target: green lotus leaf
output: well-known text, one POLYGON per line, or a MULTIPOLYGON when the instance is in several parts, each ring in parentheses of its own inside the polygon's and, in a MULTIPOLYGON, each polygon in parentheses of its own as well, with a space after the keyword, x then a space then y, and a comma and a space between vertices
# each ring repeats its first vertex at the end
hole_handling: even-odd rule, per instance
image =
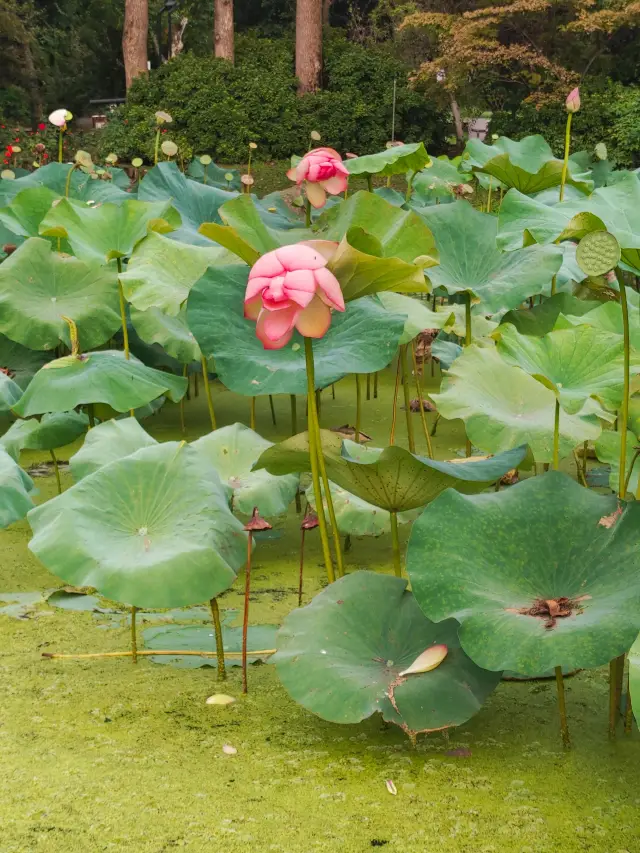
MULTIPOLYGON (((506 185, 490 174, 477 171, 473 174, 477 180, 479 185, 484 189, 487 190, 491 187, 493 191, 509 189, 506 185)), ((569 190, 574 191, 575 187, 569 186, 569 190)), ((550 191, 542 191, 546 193, 550 191)), ((552 193, 555 190, 551 190, 552 193)))
MULTIPOLYGON (((487 317, 483 310, 483 304, 478 305, 473 305, 471 309, 471 321, 472 341, 479 341, 490 336, 495 331, 499 324, 494 320, 487 317)), ((445 305, 437 309, 437 313, 441 312, 447 314, 450 312, 453 316, 453 320, 448 322, 444 328, 445 332, 451 331, 459 338, 464 339, 466 332, 466 307, 462 304, 456 304, 445 305)))
POLYGON ((12 408, 21 418, 51 412, 66 412, 78 406, 93 403, 105 403, 119 413, 144 406, 163 394, 176 402, 186 393, 187 379, 147 367, 135 358, 126 359, 123 352, 107 350, 87 354, 79 357, 69 356, 50 362, 37 373, 23 395, 12 408))
POLYGON ((41 221, 50 210, 53 202, 60 197, 52 190, 44 186, 25 188, 15 196, 8 205, 0 209, 0 220, 12 233, 25 237, 38 237, 41 221))
POLYGON ((85 478, 61 495, 32 511, 28 518, 34 533, 29 548, 49 570, 70 584, 94 587, 105 597, 138 607, 180 607, 211 599, 230 587, 246 557, 246 534, 229 510, 217 476, 196 451, 177 442, 167 442, 142 449, 124 458, 111 462, 85 478))
POLYGON ((70 467, 74 480, 78 482, 111 462, 124 458, 146 447, 154 446, 158 443, 141 427, 136 418, 129 417, 121 420, 110 420, 100 424, 89 431, 81 448, 70 460, 70 467))
MULTIPOLYGON (((150 656, 150 660, 154 663, 174 666, 180 668, 190 669, 216 666, 216 642, 213 626, 198 626, 172 625, 146 628, 143 632, 144 645, 146 650, 169 651, 173 650, 188 651, 206 651, 212 654, 201 657, 193 655, 185 656, 175 655, 150 656)), ((268 662, 272 654, 252 655, 251 651, 269 651, 275 649, 277 627, 273 625, 256 625, 248 627, 247 638, 247 663, 253 663, 257 661, 268 662)), ((225 652, 235 653, 234 657, 225 657, 226 667, 242 666, 242 657, 237 653, 242 651, 242 627, 233 627, 223 624, 223 644, 225 652)))
POLYGON ((290 612, 277 636, 278 651, 273 660, 283 686, 294 700, 321 718, 338 723, 356 723, 378 712, 388 721, 400 726, 410 735, 461 725, 476 713, 497 684, 500 676, 478 668, 459 647, 454 619, 435 625, 422 614, 404 580, 367 571, 358 571, 341 578, 317 595, 309 606, 290 612), (402 673, 429 647, 441 644, 448 646, 448 654, 440 665, 429 672, 401 677, 402 673))
POLYGON ((199 233, 223 246, 249 264, 253 264, 259 256, 280 247, 283 243, 263 222, 257 209, 248 195, 241 195, 226 202, 219 212, 219 217, 223 224, 208 221, 200 226, 199 233))
MULTIPOLYGON (((604 430, 595 443, 595 450, 598 460, 610 466, 608 484, 612 491, 619 494, 620 451, 621 447, 621 433, 614 430, 604 430)), ((639 440, 636 434, 630 430, 626 434, 626 448, 625 483, 628 483, 626 492, 635 496, 640 480, 640 465, 635 457, 636 449, 639 445, 639 440)))
POLYGON ((142 201, 171 203, 180 215, 182 223, 173 234, 174 239, 191 244, 210 247, 210 242, 197 232, 203 223, 211 222, 222 223, 218 209, 227 201, 237 196, 237 193, 198 183, 185 177, 174 162, 163 162, 148 171, 140 185, 138 196, 142 201))
MULTIPOLYGON (((440 461, 419 457, 400 447, 373 448, 342 439, 333 432, 321 430, 322 443, 328 477, 334 483, 365 501, 388 511, 401 512, 424 506, 446 488, 454 487, 464 492, 474 492, 485 488, 521 463, 525 456, 526 448, 520 447, 494 457, 451 461, 440 461)), ((263 468, 273 474, 310 471, 308 433, 301 433, 275 445, 262 453, 254 468, 263 468)))
POLYGON ((506 313, 501 320, 501 325, 511 324, 523 335, 533 335, 541 337, 553 330, 560 314, 569 315, 579 317, 600 306, 602 304, 595 300, 583 300, 563 292, 555 294, 530 308, 515 309, 506 313))
MULTIPOLYGON (((619 302, 610 301, 605 303, 601 303, 594 309, 582 315, 569 315, 559 314, 556 323, 556 328, 565 328, 581 325, 588 325, 607 333, 623 336, 623 320, 621 306, 619 302)), ((629 305, 629 330, 631 347, 640 351, 640 300, 637 293, 631 288, 627 288, 626 292, 629 305)))
POLYGON ((388 148, 383 151, 345 160, 344 164, 351 175, 373 175, 390 176, 412 172, 419 172, 430 162, 430 158, 422 142, 416 143, 399 145, 388 148))
MULTIPOLYGON (((505 324, 495 333, 498 351, 505 361, 521 368, 553 391, 565 411, 574 415, 581 410, 589 397, 594 397, 604 406, 614 411, 620 408, 624 393, 624 345, 619 335, 603 332, 592 326, 584 325, 566 329, 557 329, 541 337, 521 335, 512 324, 505 324)), ((632 375, 640 373, 640 354, 633 352, 631 370, 632 375)))
POLYGON ((23 392, 19 385, 4 372, 0 370, 0 414, 4 414, 10 411, 20 398, 23 392))
POLYGON ((462 354, 463 348, 457 343, 437 337, 433 342, 431 348, 431 356, 439 362, 443 370, 449 370, 454 361, 462 354))
POLYGON ((153 307, 161 309, 165 314, 177 315, 183 302, 187 299, 191 287, 201 278, 208 266, 237 262, 235 257, 226 250, 218 247, 204 247, 185 244, 153 231, 135 248, 125 272, 119 276, 126 298, 136 309, 143 311, 153 307))
MULTIPOLYGON (((288 345, 282 349, 267 351, 256 336, 256 323, 243 317, 243 302, 249 271, 248 266, 228 266, 209 269, 191 291, 187 304, 187 322, 205 356, 215 358, 216 369, 223 384, 231 390, 248 396, 279 393, 302 394, 306 393, 306 377, 303 338, 296 331, 288 345)), ((386 367, 395 355, 405 322, 405 316, 388 313, 375 297, 366 297, 349 303, 345 312, 334 312, 329 330, 324 337, 313 342, 317 388, 326 387, 349 373, 371 373, 386 367)))
POLYGON ((630 698, 637 724, 640 725, 640 634, 629 652, 628 658, 629 670, 629 680, 630 698))
POLYGON ((505 254, 496 248, 497 221, 495 217, 475 210, 468 202, 460 201, 447 205, 435 206, 426 210, 422 216, 433 233, 440 258, 440 266, 430 269, 429 276, 434 287, 443 286, 448 293, 469 292, 474 300, 480 302, 484 311, 490 313, 516 308, 528 297, 549 291, 552 279, 562 265, 562 252, 556 247, 535 245, 505 254))
POLYGON ((232 494, 232 508, 241 514, 250 515, 256 506, 262 516, 269 517, 284 515, 298 490, 299 480, 297 474, 274 476, 263 470, 252 471, 252 467, 264 450, 274 445, 240 422, 216 430, 200 438, 191 444, 216 470, 222 484, 230 489, 232 494))
POLYGON ((150 231, 169 232, 179 226, 179 218, 169 202, 143 202, 131 198, 120 204, 107 203, 92 207, 84 207, 67 199, 61 199, 43 219, 40 226, 40 232, 43 236, 58 237, 67 239, 75 255, 83 261, 105 263, 115 259, 129 257, 138 243, 145 238, 150 231))
POLYGON ((6 528, 11 524, 24 518, 33 507, 33 503, 29 493, 33 488, 33 483, 31 479, 5 450, 4 448, 0 448, 0 529, 6 528))
POLYGON ((375 194, 360 191, 331 208, 319 218, 316 237, 340 242, 351 228, 359 228, 378 241, 382 250, 382 256, 386 258, 397 258, 411 264, 419 258, 427 256, 432 258, 436 257, 433 236, 421 218, 414 211, 399 209, 375 194))
POLYGON ((437 621, 454 617, 460 622, 459 637, 463 649, 480 666, 496 671, 511 670, 530 676, 560 666, 577 669, 601 666, 629 649, 640 629, 640 576, 637 570, 637 531, 640 518, 640 504, 631 503, 622 508, 615 497, 595 495, 561 472, 548 472, 495 494, 465 497, 450 489, 431 504, 414 524, 408 547, 407 568, 416 600, 428 617, 437 621), (541 615, 529 614, 532 608, 541 615))
MULTIPOLYGON (((27 188, 45 187, 51 190, 58 196, 65 196, 69 171, 73 167, 69 164, 50 163, 13 181, 0 181, 0 207, 9 204, 13 198, 27 188)), ((117 181, 99 180, 80 170, 74 168, 69 185, 69 197, 84 202, 110 202, 119 204, 133 197, 120 185, 122 174, 128 185, 128 178, 122 170, 114 170, 117 181)))
POLYGON ((407 344, 426 329, 442 329, 453 327, 455 320, 454 312, 447 309, 454 306, 447 306, 443 310, 433 311, 429 308, 427 303, 414 297, 392 292, 382 292, 377 295, 385 308, 395 314, 406 314, 406 319, 404 331, 399 343, 401 345, 407 344))
MULTIPOLYGON (((377 537, 384 534, 389 534, 391 530, 390 515, 389 513, 349 492, 334 483, 330 482, 330 490, 339 531, 343 535, 371 537, 377 537)), ((398 524, 411 524, 421 512, 421 507, 398 514, 398 524)), ((309 485, 305 492, 306 499, 311 507, 316 511, 316 504, 313 486, 309 485)), ((329 512, 325 496, 323 502, 325 513, 329 512)))
MULTIPOLYGON (((523 193, 532 194, 560 185, 563 168, 563 161, 555 157, 549 145, 541 135, 531 135, 517 142, 506 137, 501 137, 492 145, 488 145, 477 139, 470 139, 467 143, 465 151, 469 156, 468 162, 474 172, 484 172, 496 178, 506 186, 515 188, 523 193)), ((567 183, 587 194, 594 188, 589 173, 582 173, 574 162, 569 161, 567 183)))
POLYGON ((9 429, 0 439, 0 445, 17 461, 22 450, 51 450, 70 444, 86 432, 88 427, 88 419, 85 414, 74 411, 44 414, 40 422, 36 419, 19 420, 13 423, 9 429))
MULTIPOLYGON (((552 391, 519 368, 507 363, 495 349, 471 345, 457 358, 444 378, 440 393, 430 395, 440 414, 447 419, 460 418, 464 421, 469 440, 483 451, 489 453, 499 453, 524 444, 529 446, 536 462, 551 462, 553 457, 554 414, 556 397, 552 391)), ((578 444, 599 438, 602 427, 595 413, 572 415, 562 412, 560 419, 560 456, 569 455, 578 444)))
POLYGON ((172 357, 184 365, 201 359, 201 351, 193 335, 188 327, 186 317, 186 306, 184 306, 176 316, 169 315, 158 308, 153 307, 141 312, 132 307, 130 314, 131 321, 136 331, 142 340, 149 344, 158 344, 172 357))
POLYGON ((94 262, 87 263, 77 258, 63 256, 54 251, 48 241, 40 238, 29 238, 0 267, 0 331, 12 340, 34 350, 52 350, 62 342, 69 346, 69 328, 64 316, 71 317, 76 322, 81 348, 88 349, 102 345, 115 333, 121 323, 115 270, 107 268, 94 262))
MULTIPOLYGON (((304 220, 300 218, 300 214, 289 207, 280 193, 276 191, 265 196, 259 200, 255 195, 251 195, 251 200, 258 211, 264 224, 269 228, 278 231, 299 230, 304 228, 304 220)), ((281 235, 278 236, 283 239, 281 235)))
POLYGON ((17 385, 24 390, 35 374, 45 363, 51 359, 51 353, 32 350, 0 334, 0 368, 8 370, 11 377, 17 385))
POLYGON ((469 176, 459 171, 458 166, 447 158, 431 158, 431 165, 419 173, 415 175, 412 184, 412 194, 410 203, 412 207, 423 206, 452 201, 456 198, 454 188, 467 182, 469 176))
POLYGON ((242 188, 239 171, 235 169, 223 169, 212 162, 207 166, 206 170, 199 157, 194 157, 190 163, 186 173, 187 177, 200 183, 204 184, 206 175, 206 185, 215 187, 221 189, 240 191, 242 188), (230 183, 226 178, 226 174, 232 174, 232 179, 230 183))

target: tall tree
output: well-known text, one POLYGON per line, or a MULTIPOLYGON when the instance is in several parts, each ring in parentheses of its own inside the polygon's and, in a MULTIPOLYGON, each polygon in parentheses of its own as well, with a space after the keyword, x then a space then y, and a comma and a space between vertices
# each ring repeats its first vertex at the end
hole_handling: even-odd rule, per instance
POLYGON ((320 89, 322 66, 323 0, 297 0, 296 15, 296 75, 299 81, 298 88, 299 95, 320 89))
POLYGON ((234 47, 234 9, 233 0, 215 0, 214 11, 214 52, 216 57, 226 59, 233 63, 235 54, 234 47))
POLYGON ((147 75, 148 71, 147 43, 148 37, 148 0, 125 0, 125 13, 123 29, 122 46, 125 70, 126 89, 128 90, 135 78, 142 75, 147 75))

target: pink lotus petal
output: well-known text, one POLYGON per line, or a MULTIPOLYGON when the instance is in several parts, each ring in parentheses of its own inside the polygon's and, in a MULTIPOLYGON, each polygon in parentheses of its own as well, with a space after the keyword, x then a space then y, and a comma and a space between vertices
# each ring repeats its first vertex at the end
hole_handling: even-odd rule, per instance
POLYGON ((292 181, 297 182, 297 167, 293 167, 288 170, 286 174, 288 179, 292 181))
POLYGON ((262 309, 262 299, 261 295, 257 295, 256 297, 248 301, 245 300, 244 307, 244 318, 255 321, 257 320, 262 309))
POLYGON ((306 182, 305 186, 307 197, 311 205, 316 209, 322 208, 326 202, 326 190, 319 184, 306 182))
POLYGON ((272 278, 279 275, 283 275, 286 270, 281 261, 277 250, 262 255, 254 264, 250 272, 250 280, 256 277, 272 278))
POLYGON ((316 296, 306 309, 299 313, 295 321, 295 326, 302 336, 313 338, 320 338, 324 336, 328 330, 331 322, 331 312, 327 305, 319 298, 316 296))
POLYGON ((345 311, 345 306, 344 299, 339 282, 335 276, 326 267, 315 271, 314 275, 319 289, 319 296, 325 303, 339 311, 345 311))
POLYGON ((347 187, 347 178, 342 174, 336 174, 327 180, 323 181, 322 185, 327 192, 332 195, 336 195, 346 191, 347 187))
POLYGON ((406 676, 414 674, 425 673, 435 669, 444 661, 448 653, 448 647, 443 644, 438 644, 430 647, 421 653, 408 668, 398 674, 401 676, 406 676))
POLYGON ((278 248, 274 253, 287 272, 292 272, 298 270, 314 270, 324 266, 326 263, 325 259, 305 243, 304 242, 278 248))
POLYGON ((277 342, 293 330, 297 318, 300 312, 300 308, 296 306, 282 310, 270 311, 263 308, 257 320, 256 331, 257 336, 264 344, 277 342))
POLYGON ((270 277, 264 276, 254 276, 252 271, 249 276, 245 293, 245 302, 253 300, 257 295, 261 295, 264 290, 269 286, 272 280, 270 277))

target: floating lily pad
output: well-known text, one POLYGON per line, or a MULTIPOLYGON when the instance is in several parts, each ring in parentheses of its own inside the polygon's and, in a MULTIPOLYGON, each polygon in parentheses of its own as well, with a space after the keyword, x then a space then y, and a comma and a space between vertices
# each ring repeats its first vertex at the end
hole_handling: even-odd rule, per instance
POLYGON ((100 424, 87 433, 83 446, 70 459, 71 472, 75 481, 79 481, 111 462, 121 459, 134 453, 143 448, 153 446, 158 443, 141 427, 136 418, 129 417, 121 420, 110 420, 100 424))
POLYGON ((64 317, 70 317, 76 323, 81 348, 88 349, 102 345, 111 337, 121 324, 115 271, 94 262, 87 263, 76 258, 63 256, 54 251, 47 240, 31 237, 0 265, 0 332, 13 340, 33 350, 52 350, 61 343, 69 344, 69 327, 64 317))
POLYGON ((298 491, 300 477, 296 474, 273 476, 264 470, 252 471, 252 467, 265 449, 273 444, 242 424, 238 423, 215 430, 191 444, 216 470, 222 483, 231 490, 232 508, 239 513, 250 515, 257 506, 261 516, 270 517, 284 514, 298 491))
MULTIPOLYGON (((390 512, 401 512, 425 506, 446 488, 454 487, 467 493, 481 490, 521 463, 525 456, 526 448, 520 447, 495 457, 445 462, 419 457, 400 447, 373 448, 342 439, 333 433, 321 429, 322 444, 329 480, 364 500, 390 512)), ((263 468, 274 474, 310 471, 308 433, 302 433, 265 450, 254 467, 263 468)))
POLYGON ((69 411, 77 406, 92 403, 106 403, 118 412, 123 412, 143 406, 164 394, 176 402, 186 393, 187 379, 147 367, 134 357, 126 360, 124 352, 107 350, 79 356, 69 356, 50 362, 37 373, 23 395, 13 409, 19 416, 24 417, 50 412, 69 411))
POLYGON ((34 611, 37 605, 43 601, 42 591, 30 592, 0 593, 0 605, 5 604, 0 609, 0 616, 7 616, 12 618, 25 619, 34 611))
POLYGON ((29 494, 33 488, 33 483, 31 479, 4 449, 0 449, 0 528, 5 528, 15 522, 24 518, 29 510, 33 508, 33 503, 29 494))
MULTIPOLYGON (((147 627, 143 632, 144 645, 147 650, 167 651, 177 650, 186 651, 201 651, 213 653, 206 656, 151 656, 150 660, 155 663, 184 668, 212 667, 217 665, 216 643, 213 625, 205 626, 186 626, 175 625, 166 627, 147 627)), ((257 625, 248 627, 247 638, 247 663, 269 662, 276 645, 277 625, 257 625), (251 651, 269 652, 269 654, 250 654, 251 651)), ((223 624, 223 644, 225 652, 235 653, 233 657, 225 657, 226 666, 240 666, 243 658, 238 654, 242 649, 242 627, 230 627, 223 624)))
POLYGON ((477 712, 499 681, 499 674, 480 669, 462 652, 457 637, 457 624, 453 619, 435 625, 422 614, 404 580, 370 572, 359 571, 343 577, 316 596, 309 606, 290 612, 277 636, 278 651, 274 659, 279 677, 288 693, 307 710, 331 722, 356 723, 378 712, 413 736, 418 733, 444 729, 464 723, 477 712), (426 649, 439 644, 448 646, 448 654, 440 665, 429 672, 400 676, 426 649))
POLYGON ((57 497, 31 511, 29 521, 34 533, 29 548, 51 572, 73 585, 94 587, 107 598, 140 607, 179 607, 204 601, 218 595, 231 585, 246 558, 246 534, 229 510, 217 475, 196 451, 175 441, 143 449, 104 466, 57 497))
POLYGON ((85 414, 72 411, 42 415, 41 420, 34 419, 20 420, 14 422, 7 432, 0 438, 0 443, 11 456, 18 461, 21 450, 51 450, 70 444, 86 432, 88 427, 88 418, 85 414))
POLYGON ((81 612, 110 613, 113 611, 100 607, 100 598, 94 595, 76 592, 71 592, 65 589, 61 589, 51 594, 47 599, 47 603, 52 606, 62 609, 77 612, 81 612))
MULTIPOLYGON (((519 368, 507 363, 495 349, 471 345, 452 364, 443 381, 440 393, 430 395, 440 414, 447 419, 460 418, 464 421, 469 440, 484 452, 498 453, 526 444, 530 447, 536 462, 551 462, 553 457, 554 416, 556 396, 551 390, 519 368)), ((602 429, 596 411, 603 414, 595 403, 591 411, 573 415, 563 412, 560 418, 560 456, 567 456, 579 444, 597 439, 602 429)))
POLYGON ((512 670, 528 676, 561 666, 573 669, 599 667, 629 649, 640 629, 640 577, 637 571, 637 531, 640 518, 640 505, 632 503, 620 507, 616 498, 597 495, 560 472, 530 478, 501 493, 465 497, 450 489, 430 505, 413 526, 408 548, 407 567, 416 599, 427 616, 437 621, 454 617, 460 622, 459 635, 462 648, 479 665, 495 671, 512 670))
MULTIPOLYGON (((296 331, 287 347, 277 350, 266 350, 256 336, 256 323, 243 317, 243 303, 249 271, 248 266, 229 266, 209 269, 191 291, 187 305, 187 322, 206 358, 214 357, 217 371, 224 385, 237 393, 250 396, 262 394, 304 394, 307 388, 303 338, 296 331)), ((375 297, 366 297, 349 303, 344 313, 334 312, 328 332, 313 343, 317 388, 327 387, 349 373, 371 373, 386 367, 395 355, 407 317, 388 313, 375 297)))

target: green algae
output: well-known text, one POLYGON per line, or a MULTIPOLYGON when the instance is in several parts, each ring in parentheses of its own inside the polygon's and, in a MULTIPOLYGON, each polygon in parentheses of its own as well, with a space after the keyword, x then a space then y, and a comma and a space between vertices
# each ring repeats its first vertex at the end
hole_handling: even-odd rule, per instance
MULTIPOLYGON (((401 732, 375 718, 356 726, 337 726, 313 717, 290 700, 279 684, 272 665, 251 666, 248 697, 242 697, 239 671, 233 668, 225 685, 218 684, 214 667, 191 670, 156 665, 142 658, 136 667, 127 659, 43 660, 42 652, 102 652, 127 650, 129 637, 125 623, 100 631, 94 614, 61 610, 41 604, 27 621, 0 615, 0 852, 5 853, 57 853, 201 851, 299 853, 357 853, 379 846, 398 853, 579 853, 637 853, 640 828, 640 741, 638 734, 607 741, 607 673, 587 671, 565 681, 574 749, 562 750, 553 682, 502 683, 478 716, 447 739, 438 734, 420 740, 415 751, 401 732), (214 692, 227 692, 239 700, 225 709, 204 704, 214 692), (391 778, 399 792, 394 798, 385 786, 391 778), (238 749, 234 756, 221 751, 226 743, 238 749)), ((258 545, 253 566, 252 623, 277 623, 297 604, 298 520, 293 511, 280 526, 282 537, 258 545)), ((2 532, 1 591, 47 590, 60 585, 28 552, 29 524, 23 521, 2 532)), ((386 538, 356 539, 346 557, 347 569, 391 570, 391 543, 386 538)), ((364 402, 362 428, 381 444, 388 442, 392 374, 380 381, 380 399, 364 402)), ((323 394, 322 426, 354 423, 353 382, 348 379, 323 394)), ((275 398, 278 426, 273 427, 267 398, 257 403, 257 431, 275 441, 289 432, 289 400, 275 398)), ((249 402, 217 387, 214 399, 220 424, 249 420, 249 402)), ((308 536, 305 601, 326 583, 317 536, 308 536)), ((144 424, 159 441, 180 438, 178 406, 170 406, 144 424)), ((465 442, 461 424, 440 422, 436 438, 436 455, 449 458, 465 442)), ((206 406, 202 396, 186 404, 188 439, 208 431, 206 406)), ((240 609, 242 578, 220 601, 225 611, 240 609)), ((55 478, 36 478, 40 501, 55 495, 55 478)), ((24 453, 23 466, 47 458, 44 454, 24 453)), ((404 444, 404 412, 398 411, 398 440, 404 444)), ((304 403, 299 398, 299 430, 304 428, 304 403)), ((426 450, 415 414, 419 453, 426 450)), ((79 444, 59 451, 66 460, 79 444)), ((63 487, 71 486, 70 474, 63 473, 63 487)))

